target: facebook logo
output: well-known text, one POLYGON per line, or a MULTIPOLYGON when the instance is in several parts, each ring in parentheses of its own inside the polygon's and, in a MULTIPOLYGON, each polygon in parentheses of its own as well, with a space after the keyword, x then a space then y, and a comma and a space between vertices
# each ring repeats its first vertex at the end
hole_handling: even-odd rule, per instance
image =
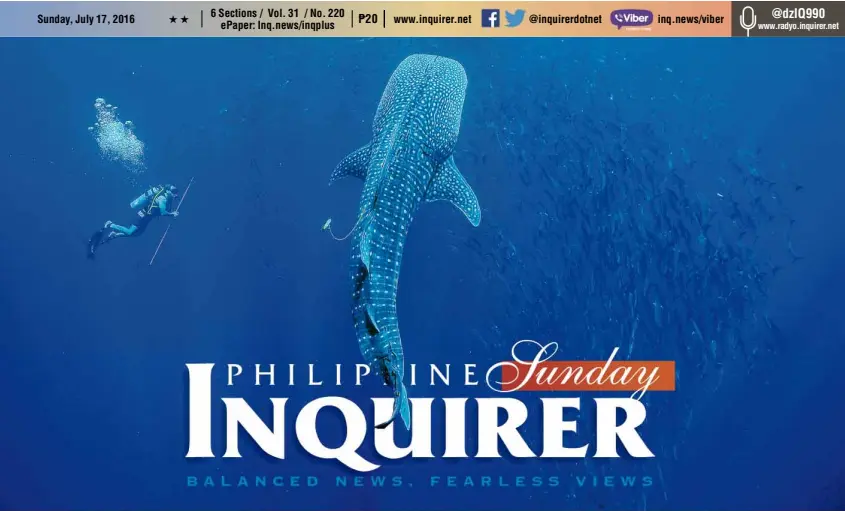
POLYGON ((496 28, 500 26, 500 10, 496 9, 482 9, 481 16, 482 27, 496 28))

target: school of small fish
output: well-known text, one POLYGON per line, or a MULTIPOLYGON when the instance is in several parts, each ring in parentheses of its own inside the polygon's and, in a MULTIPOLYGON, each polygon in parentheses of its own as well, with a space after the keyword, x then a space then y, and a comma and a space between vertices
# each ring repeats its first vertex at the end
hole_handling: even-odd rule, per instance
MULTIPOLYGON (((602 360, 618 345, 620 360, 676 360, 677 392, 667 397, 648 394, 643 401, 649 410, 649 422, 659 422, 651 431, 657 456, 653 463, 615 461, 610 465, 590 459, 556 465, 563 474, 646 473, 655 477, 655 491, 644 490, 635 505, 647 510, 651 498, 668 499, 664 472, 679 455, 701 397, 714 394, 727 376, 754 377, 755 363, 777 351, 781 333, 765 311, 768 287, 778 272, 801 262, 790 238, 793 221, 781 196, 800 192, 801 186, 787 180, 775 182, 760 165, 761 153, 704 130, 681 133, 658 117, 628 119, 614 104, 619 99, 587 84, 587 100, 572 101, 573 86, 551 80, 548 84, 508 93, 500 90, 467 107, 464 123, 485 123, 488 134, 468 141, 457 154, 467 168, 506 167, 512 174, 498 181, 513 198, 507 207, 484 208, 485 221, 476 231, 455 235, 455 247, 474 254, 487 296, 509 297, 504 301, 489 300, 489 317, 499 320, 487 330, 475 333, 494 359, 508 353, 515 339, 526 338, 560 342, 561 353, 602 360), (776 241, 783 258, 757 248, 763 235, 776 241)), ((595 505, 605 508, 632 508, 631 493, 600 491, 595 505)), ((473 182, 495 179, 495 173, 484 171, 473 182)), ((572 493, 569 504, 583 505, 584 496, 572 493)))

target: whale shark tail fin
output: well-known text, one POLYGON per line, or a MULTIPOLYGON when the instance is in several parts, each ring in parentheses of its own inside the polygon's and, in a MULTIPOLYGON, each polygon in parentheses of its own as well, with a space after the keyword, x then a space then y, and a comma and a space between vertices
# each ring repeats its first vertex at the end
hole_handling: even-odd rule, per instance
POLYGON ((400 382, 399 381, 400 391, 398 399, 399 403, 399 409, 400 415, 407 430, 411 430, 410 410, 409 401, 407 391, 404 383, 400 382))
POLYGON ((477 197, 472 189, 460 172, 451 155, 435 172, 431 183, 426 191, 425 202, 446 201, 452 204, 464 214, 473 226, 477 227, 481 220, 481 212, 477 197))
POLYGON ((378 429, 383 429, 393 423, 397 417, 401 417, 406 429, 410 431, 411 427, 410 412, 410 408, 407 390, 402 381, 394 381, 394 404, 392 416, 386 421, 375 426, 378 429))

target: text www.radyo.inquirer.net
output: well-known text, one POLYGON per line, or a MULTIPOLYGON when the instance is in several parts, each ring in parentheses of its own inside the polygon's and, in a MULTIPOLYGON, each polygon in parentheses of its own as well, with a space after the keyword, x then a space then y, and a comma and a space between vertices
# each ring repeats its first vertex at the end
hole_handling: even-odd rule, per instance
POLYGON ((757 31, 766 32, 766 31, 781 32, 807 31, 808 32, 816 31, 820 32, 831 31, 838 31, 840 27, 840 22, 832 23, 806 22, 794 23, 796 22, 789 22, 787 23, 760 23, 755 27, 757 31))

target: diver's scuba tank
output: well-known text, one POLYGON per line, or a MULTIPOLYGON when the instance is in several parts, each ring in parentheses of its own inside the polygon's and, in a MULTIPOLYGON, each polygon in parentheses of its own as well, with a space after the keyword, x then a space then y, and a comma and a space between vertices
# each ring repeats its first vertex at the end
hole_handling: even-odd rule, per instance
POLYGON ((134 210, 140 207, 146 206, 150 199, 154 196, 158 189, 158 186, 151 187, 141 195, 131 202, 130 205, 134 210))

